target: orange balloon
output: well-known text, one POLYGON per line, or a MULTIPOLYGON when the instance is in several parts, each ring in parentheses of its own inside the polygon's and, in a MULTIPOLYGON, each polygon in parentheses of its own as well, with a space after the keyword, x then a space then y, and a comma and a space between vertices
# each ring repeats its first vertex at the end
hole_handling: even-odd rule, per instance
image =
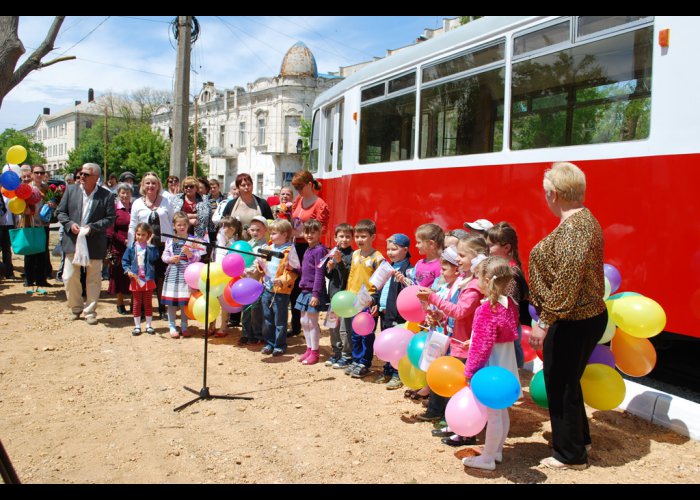
POLYGON ((15 198, 16 194, 14 190, 8 190, 3 187, 0 189, 0 190, 5 197, 9 199, 15 198))
POLYGON ((198 291, 194 291, 191 295, 187 305, 185 308, 185 313, 187 317, 191 320, 196 320, 193 313, 193 306, 196 299, 200 297, 202 293, 198 291))
POLYGON ((632 336, 624 332, 618 328, 614 336, 611 341, 611 349, 615 357, 615 361, 618 368, 624 373, 630 376, 639 377, 645 376, 652 371, 656 364, 657 358, 657 354, 653 345, 647 338, 641 338, 632 336))
POLYGON ((433 361, 428 368, 426 375, 428 385, 432 391, 441 396, 446 397, 451 397, 456 393, 467 385, 464 373, 465 366, 463 362, 451 356, 441 356, 433 361))

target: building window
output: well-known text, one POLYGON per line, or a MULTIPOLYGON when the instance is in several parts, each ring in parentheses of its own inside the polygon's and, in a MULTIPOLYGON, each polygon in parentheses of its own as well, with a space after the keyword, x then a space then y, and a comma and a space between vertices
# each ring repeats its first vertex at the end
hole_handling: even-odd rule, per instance
POLYGON ((260 145, 265 144, 265 132, 266 122, 265 118, 259 118, 258 121, 258 144, 260 145))
POLYGON ((225 137, 225 126, 221 125, 223 126, 220 126, 219 140, 219 147, 224 148, 226 144, 225 137))
POLYGON ((257 184, 256 188, 257 194, 258 196, 262 196, 263 192, 263 175, 264 174, 260 173, 256 175, 256 184, 257 184))
POLYGON ((246 144, 246 126, 245 122, 240 122, 239 125, 239 147, 243 148, 246 144))

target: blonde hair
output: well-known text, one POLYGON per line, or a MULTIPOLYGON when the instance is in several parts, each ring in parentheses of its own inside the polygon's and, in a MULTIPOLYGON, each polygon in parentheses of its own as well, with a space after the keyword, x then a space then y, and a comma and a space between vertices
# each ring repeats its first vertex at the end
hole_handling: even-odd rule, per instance
POLYGON ((572 163, 566 162, 555 162, 550 169, 545 171, 543 181, 543 187, 546 192, 556 191, 562 200, 570 202, 583 202, 585 198, 586 184, 586 178, 584 172, 578 167, 572 163))
POLYGON ((488 245, 484 237, 479 234, 468 233, 470 234, 464 238, 459 240, 458 244, 458 248, 465 248, 470 250, 479 256, 479 254, 488 255, 488 245))
POLYGON ((442 228, 436 224, 432 223, 421 224, 416 230, 415 233, 416 239, 427 240, 431 240, 435 242, 439 251, 442 251, 444 248, 444 242, 445 234, 442 228))
POLYGON ((158 173, 150 171, 144 174, 141 180, 140 185, 139 191, 142 196, 145 196, 145 190, 144 186, 145 180, 149 177, 155 178, 158 186, 157 197, 163 191, 163 187, 158 173))
POLYGON ((269 224, 269 231, 271 232, 273 231, 287 235, 287 241, 292 233, 292 225, 288 220, 284 219, 277 219, 269 224))
POLYGON ((177 222, 179 220, 184 220, 188 225, 188 229, 190 225, 189 220, 189 219, 186 213, 182 211, 179 211, 174 213, 172 223, 173 221, 173 227, 177 222))
POLYGON ((512 285, 515 274, 515 270, 504 257, 492 256, 480 262, 476 269, 476 274, 481 277, 486 284, 486 290, 482 290, 493 308, 497 304, 499 296, 503 295, 507 296, 512 285))

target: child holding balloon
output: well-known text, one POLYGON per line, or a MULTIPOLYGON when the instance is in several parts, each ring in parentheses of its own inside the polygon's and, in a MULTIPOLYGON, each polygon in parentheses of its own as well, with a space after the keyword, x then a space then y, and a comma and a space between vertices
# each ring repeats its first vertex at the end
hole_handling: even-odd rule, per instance
POLYGON ((152 297, 153 291, 156 287, 155 278, 155 263, 159 258, 157 246, 152 245, 153 231, 149 223, 139 223, 135 230, 135 239, 131 246, 126 249, 122 258, 122 267, 130 279, 129 289, 132 294, 133 313, 135 326, 132 332, 133 336, 141 335, 141 305, 144 305, 146 321, 146 332, 151 335, 156 334, 152 326, 152 297))
MULTIPOLYGON (((259 297, 256 301, 244 308, 241 319, 242 331, 241 337, 238 342, 239 346, 247 344, 254 345, 265 343, 262 332, 263 324, 263 313, 261 301, 259 297)), ((264 216, 260 215, 255 215, 251 221, 248 228, 248 232, 250 236, 249 244, 251 244, 251 253, 258 253, 258 250, 267 244, 268 223, 264 216)), ((256 258, 256 260, 249 266, 244 271, 245 276, 259 281, 263 275, 262 268, 264 261, 260 258, 256 258)))
MULTIPOLYGON (((162 261, 168 265, 165 275, 161 298, 161 303, 167 305, 168 313, 169 333, 172 338, 179 338, 181 334, 187 337, 191 336, 188 326, 187 316, 185 312, 190 296, 190 290, 185 279, 185 270, 189 264, 200 260, 200 253, 190 248, 187 241, 176 239, 167 239, 162 256, 162 261), (176 311, 179 306, 181 310, 181 328, 176 328, 176 311)), ((173 228, 175 235, 184 238, 189 238, 189 219, 186 213, 180 211, 173 214, 173 228)), ((134 311, 139 310, 134 307, 134 311)))
POLYGON ((297 359, 305 365, 312 365, 318 363, 319 356, 320 327, 318 321, 319 314, 327 302, 327 298, 323 260, 328 253, 328 249, 320 242, 322 227, 321 223, 315 219, 310 219, 304 222, 303 234, 308 244, 308 248, 304 254, 302 262, 301 277, 299 282, 300 292, 294 308, 301 311, 301 323, 307 346, 306 352, 297 359))
MULTIPOLYGON (((215 248, 213 254, 214 258, 213 261, 221 263, 226 255, 232 251, 228 249, 236 241, 242 239, 242 223, 237 219, 230 216, 221 217, 220 226, 216 239, 217 248, 215 248)), ((222 306, 220 314, 222 328, 216 329, 216 317, 209 323, 209 334, 218 337, 223 337, 228 334, 223 330, 227 325, 229 318, 229 313, 222 306)))
MULTIPOLYGON (((353 250, 351 245, 354 235, 354 227, 347 223, 341 223, 336 226, 334 239, 336 246, 326 264, 326 276, 329 280, 328 291, 331 301, 337 292, 345 291, 352 259, 353 250)), ((335 327, 329 328, 331 346, 333 353, 324 365, 330 366, 334 369, 344 369, 352 362, 351 327, 351 318, 341 318, 336 316, 337 320, 335 327)))

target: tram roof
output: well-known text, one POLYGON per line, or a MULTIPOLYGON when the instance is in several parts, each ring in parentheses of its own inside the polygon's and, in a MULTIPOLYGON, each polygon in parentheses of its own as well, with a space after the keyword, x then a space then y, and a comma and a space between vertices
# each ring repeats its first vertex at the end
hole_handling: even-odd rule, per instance
POLYGON ((483 38, 484 40, 496 33, 514 27, 527 21, 547 16, 487 16, 466 24, 432 39, 417 44, 369 64, 318 96, 314 103, 315 108, 333 100, 337 96, 343 94, 350 88, 381 75, 390 73, 405 66, 409 67, 421 61, 435 56, 443 52, 447 52, 455 46, 469 40, 476 42, 483 38))

